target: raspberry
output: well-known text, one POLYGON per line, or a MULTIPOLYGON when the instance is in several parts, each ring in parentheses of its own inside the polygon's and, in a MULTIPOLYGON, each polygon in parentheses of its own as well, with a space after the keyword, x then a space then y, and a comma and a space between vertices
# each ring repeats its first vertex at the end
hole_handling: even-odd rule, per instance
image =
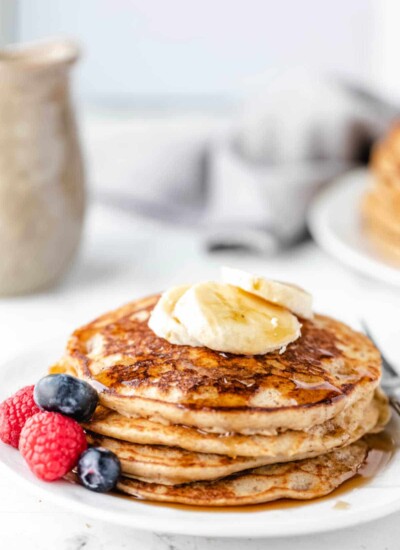
POLYGON ((41 412, 28 419, 21 433, 19 448, 22 455, 25 459, 33 473, 39 478, 46 481, 53 481, 61 478, 76 465, 80 455, 88 447, 85 434, 81 426, 74 420, 59 413, 47 412, 41 412))
POLYGON ((33 395, 34 385, 24 387, 0 404, 0 438, 3 442, 12 446, 18 448, 21 431, 28 418, 41 411, 34 401, 33 395))

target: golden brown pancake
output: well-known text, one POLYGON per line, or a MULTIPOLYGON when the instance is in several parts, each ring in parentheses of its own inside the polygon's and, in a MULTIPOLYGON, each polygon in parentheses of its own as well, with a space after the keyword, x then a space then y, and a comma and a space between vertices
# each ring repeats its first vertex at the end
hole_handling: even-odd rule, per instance
POLYGON ((361 212, 364 231, 370 242, 373 250, 377 252, 381 258, 397 266, 400 266, 400 124, 396 123, 382 140, 374 146, 371 157, 370 167, 373 177, 373 185, 366 191, 361 203, 361 212))
POLYGON ((376 231, 386 235, 393 240, 397 239, 400 247, 400 205, 397 209, 386 193, 380 192, 376 187, 364 195, 361 206, 364 223, 368 226, 370 230, 376 230, 376 231))
POLYGON ((400 241, 397 237, 393 238, 391 234, 381 230, 379 227, 366 224, 364 230, 370 242, 372 248, 378 256, 387 263, 392 265, 394 267, 400 267, 400 241))
POLYGON ((400 123, 395 123, 384 138, 373 147, 370 162, 370 167, 376 179, 381 183, 383 187, 396 190, 400 189, 400 130, 400 123))
POLYGON ((233 506, 262 503, 284 498, 303 500, 320 497, 331 492, 345 481, 354 476, 367 457, 368 445, 362 440, 348 446, 318 457, 299 461, 271 465, 262 467, 216 481, 197 482, 174 486, 143 482, 133 479, 122 477, 118 484, 118 489, 135 497, 152 501, 158 501, 203 506, 233 506))
POLYGON ((379 193, 378 189, 374 189, 364 195, 361 206, 362 220, 365 232, 374 250, 385 260, 395 265, 400 265, 400 209, 396 211, 393 203, 387 200, 383 193, 379 193))
POLYGON ((231 457, 263 457, 263 464, 275 462, 283 462, 324 453, 343 445, 347 445, 363 436, 367 432, 379 430, 385 425, 389 417, 388 400, 378 389, 373 399, 361 400, 346 409, 333 419, 304 431, 287 430, 276 435, 264 436, 260 435, 222 434, 208 433, 192 427, 176 425, 163 425, 147 419, 125 417, 114 411, 99 407, 91 421, 82 425, 92 433, 125 442, 129 443, 144 445, 177 447, 197 453, 219 454, 231 457))
MULTIPOLYGON (((321 438, 290 432, 275 436, 270 436, 271 444, 271 450, 263 456, 253 457, 230 457, 225 455, 207 453, 205 448, 202 452, 192 452, 178 447, 137 444, 92 433, 88 433, 88 440, 91 445, 100 446, 108 449, 115 453, 121 461, 123 473, 127 476, 154 483, 168 484, 172 485, 195 481, 216 479, 228 476, 234 473, 269 464, 295 461, 320 455, 338 447, 349 445, 360 438, 368 432, 382 428, 378 423, 380 412, 380 405, 376 402, 365 411, 364 417, 357 426, 347 431, 343 428, 329 434, 321 438), (287 433, 291 433, 291 437, 287 438, 287 433), (284 438, 283 444, 279 439, 284 438)), ((240 436, 246 438, 251 438, 251 436, 240 436)))
POLYGON ((304 430, 327 421, 360 399, 372 394, 379 382, 381 372, 379 352, 366 337, 336 320, 318 314, 313 320, 302 320, 302 336, 287 347, 284 353, 275 352, 262 356, 248 356, 219 353, 206 348, 174 345, 156 336, 147 325, 151 311, 158 300, 158 296, 151 296, 128 304, 99 318, 74 332, 69 341, 61 366, 76 372, 77 376, 89 381, 100 391, 100 400, 103 405, 126 415, 137 415, 160 422, 187 425, 214 432, 259 433, 270 434, 287 429, 304 430))
POLYGON ((88 440, 90 444, 108 449, 115 453, 121 461, 122 471, 125 475, 150 482, 172 485, 202 480, 212 480, 228 476, 234 473, 267 464, 269 460, 263 457, 238 457, 234 458, 222 455, 204 453, 196 453, 175 447, 151 445, 140 445, 89 433, 88 440))
POLYGON ((370 165, 372 172, 375 177, 381 184, 383 188, 398 190, 400 187, 399 177, 400 171, 400 167, 395 150, 394 152, 385 140, 375 146, 372 152, 370 165))

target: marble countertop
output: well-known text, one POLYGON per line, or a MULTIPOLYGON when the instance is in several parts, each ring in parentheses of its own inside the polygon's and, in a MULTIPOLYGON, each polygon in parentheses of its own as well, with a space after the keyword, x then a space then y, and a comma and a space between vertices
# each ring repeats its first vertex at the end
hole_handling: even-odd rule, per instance
MULTIPOLYGON (((334 315, 356 326, 361 316, 366 318, 390 356, 396 359, 395 341, 398 330, 399 292, 355 275, 327 256, 310 241, 272 258, 239 256, 229 253, 210 255, 204 249, 201 235, 187 228, 175 228, 115 210, 95 202, 89 210, 82 249, 76 265, 58 287, 39 294, 0 300, 0 324, 1 330, 0 363, 32 345, 60 336, 65 337, 76 327, 108 309, 144 294, 159 290, 178 282, 188 282, 217 276, 220 265, 230 265, 269 275, 274 278, 291 280, 313 291, 316 309, 334 315)), ((208 539, 174 536, 134 531, 75 515, 27 493, 2 473, 0 480, 0 547, 13 549, 64 550, 121 549, 178 550, 219 550, 260 549, 274 546, 274 550, 322 550, 386 550, 397 549, 400 536, 400 515, 396 514, 370 524, 333 533, 299 537, 294 539, 254 540, 208 539)))

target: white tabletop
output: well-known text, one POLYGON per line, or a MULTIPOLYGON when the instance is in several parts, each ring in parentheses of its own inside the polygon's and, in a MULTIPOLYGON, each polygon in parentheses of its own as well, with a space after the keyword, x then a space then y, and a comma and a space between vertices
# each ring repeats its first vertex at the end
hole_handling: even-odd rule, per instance
MULTIPOLYGON (((361 316, 366 317, 390 356, 396 359, 396 335, 398 329, 399 292, 361 278, 337 264, 310 242, 271 258, 241 257, 230 254, 211 256, 204 250, 201 236, 194 231, 174 228, 116 211, 97 203, 90 208, 80 258, 61 285, 41 294, 0 300, 0 324, 1 330, 0 363, 32 345, 61 335, 66 338, 73 328, 105 311, 129 300, 179 282, 188 282, 217 276, 219 266, 225 264, 240 267, 277 278, 293 281, 314 292, 316 308, 355 325, 361 316)), ((269 543, 262 540, 223 540, 168 536, 141 532, 113 526, 72 514, 32 495, 17 487, 3 475, 0 479, 0 548, 53 550, 104 549, 194 550, 210 549, 215 550, 263 549, 271 545, 274 549, 323 550, 381 550, 398 548, 400 537, 400 515, 395 515, 367 525, 324 535, 299 537, 292 539, 282 538, 269 543)))

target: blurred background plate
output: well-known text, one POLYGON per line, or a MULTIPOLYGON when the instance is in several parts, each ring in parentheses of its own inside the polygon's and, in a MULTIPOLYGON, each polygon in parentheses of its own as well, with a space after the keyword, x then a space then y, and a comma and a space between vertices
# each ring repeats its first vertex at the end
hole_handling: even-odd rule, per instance
POLYGON ((337 180, 316 198, 310 210, 308 218, 309 228, 315 241, 324 249, 342 263, 367 276, 392 285, 400 286, 400 269, 384 262, 374 250, 362 230, 360 216, 360 205, 362 196, 365 192, 371 176, 367 170, 359 169, 350 172, 337 180))

